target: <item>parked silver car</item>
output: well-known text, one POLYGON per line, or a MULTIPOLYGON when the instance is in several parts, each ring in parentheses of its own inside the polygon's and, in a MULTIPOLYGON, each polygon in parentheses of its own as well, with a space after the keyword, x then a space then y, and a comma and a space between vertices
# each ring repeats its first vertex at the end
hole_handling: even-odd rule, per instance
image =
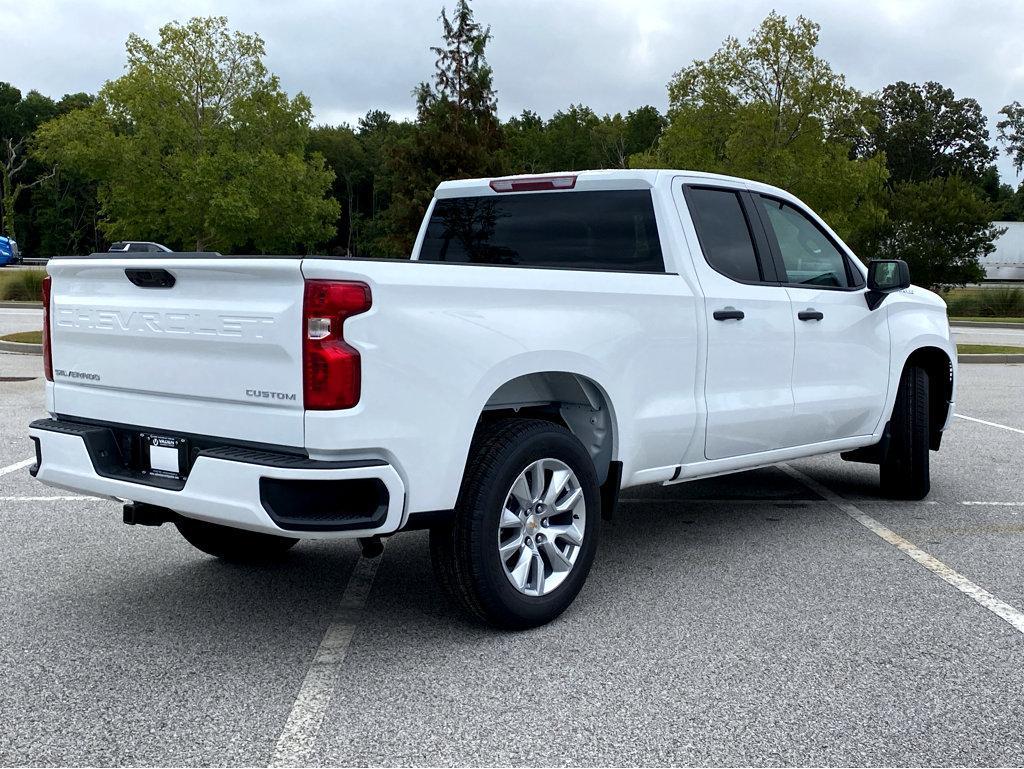
POLYGON ((114 243, 109 247, 108 252, 125 253, 172 253, 172 249, 158 243, 153 242, 135 241, 119 241, 114 243))

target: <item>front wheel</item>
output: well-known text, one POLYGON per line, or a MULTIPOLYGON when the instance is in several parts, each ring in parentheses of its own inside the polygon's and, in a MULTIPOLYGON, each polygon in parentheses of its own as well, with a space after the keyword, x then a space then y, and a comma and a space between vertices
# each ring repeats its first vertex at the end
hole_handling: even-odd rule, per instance
POLYGON ((557 617, 571 604, 585 581, 596 552, 600 523, 599 490, 593 461, 581 443, 566 428, 540 419, 505 420, 481 429, 472 445, 453 525, 432 529, 429 543, 435 572, 445 593, 471 615, 494 626, 509 629, 522 629, 541 625, 557 617))
POLYGON ((179 517, 175 522, 176 527, 185 540, 201 551, 224 560, 245 563, 258 563, 273 560, 280 557, 298 542, 298 539, 248 531, 189 518, 179 517))
POLYGON ((929 452, 930 448, 929 378, 926 371, 920 367, 910 366, 903 371, 890 424, 890 442, 885 460, 880 465, 880 483, 883 494, 894 499, 922 500, 930 491, 929 452))

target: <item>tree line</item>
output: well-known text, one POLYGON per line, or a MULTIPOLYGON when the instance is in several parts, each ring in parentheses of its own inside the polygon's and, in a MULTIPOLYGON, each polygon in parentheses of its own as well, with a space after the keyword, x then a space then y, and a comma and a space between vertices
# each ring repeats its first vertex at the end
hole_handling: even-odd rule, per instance
POLYGON ((492 30, 475 19, 468 0, 458 0, 452 13, 442 9, 434 75, 414 89, 415 119, 397 120, 383 110, 371 110, 354 125, 313 125, 312 104, 302 92, 291 98, 264 64, 265 48, 261 37, 232 30, 223 16, 164 25, 155 43, 133 34, 126 43, 126 73, 91 94, 72 94, 56 100, 0 82, 0 220, 4 234, 14 235, 27 255, 100 251, 113 239, 157 240, 179 250, 249 253, 319 252, 378 257, 406 257, 433 189, 444 179, 604 168, 678 168, 730 174, 778 185, 803 198, 864 258, 906 258, 920 284, 945 287, 981 279, 978 257, 990 252, 999 233, 992 221, 1024 219, 1024 188, 1001 183, 995 164, 1000 148, 1009 154, 1018 172, 1024 169, 1024 107, 1017 101, 1002 108, 993 138, 979 103, 935 82, 890 84, 873 94, 859 93, 817 53, 820 26, 802 16, 791 22, 773 11, 745 41, 730 36, 713 55, 681 68, 668 83, 668 112, 646 104, 623 114, 599 115, 584 104, 573 104, 547 118, 529 110, 502 122, 486 53, 492 30))

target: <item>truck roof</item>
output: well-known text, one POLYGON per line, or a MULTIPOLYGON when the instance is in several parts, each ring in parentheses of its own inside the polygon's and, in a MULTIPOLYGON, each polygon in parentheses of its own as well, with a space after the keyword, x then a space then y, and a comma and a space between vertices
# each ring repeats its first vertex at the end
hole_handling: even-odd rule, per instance
POLYGON ((654 187, 662 176, 684 176, 734 182, 751 186, 762 191, 789 197, 792 195, 779 188, 752 180, 725 175, 698 171, 667 169, 605 169, 599 170, 568 171, 455 180, 441 182, 436 189, 435 197, 442 198, 495 194, 490 183, 498 181, 537 180, 551 178, 576 177, 575 189, 642 189, 654 187))

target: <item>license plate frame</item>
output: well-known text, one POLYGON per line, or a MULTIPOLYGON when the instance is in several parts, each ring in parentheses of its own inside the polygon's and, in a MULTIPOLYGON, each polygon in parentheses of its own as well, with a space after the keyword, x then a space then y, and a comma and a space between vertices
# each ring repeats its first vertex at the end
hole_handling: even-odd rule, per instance
POLYGON ((188 474, 189 445, 186 439, 178 437, 154 434, 140 434, 143 470, 149 475, 180 480, 186 478, 188 474))

